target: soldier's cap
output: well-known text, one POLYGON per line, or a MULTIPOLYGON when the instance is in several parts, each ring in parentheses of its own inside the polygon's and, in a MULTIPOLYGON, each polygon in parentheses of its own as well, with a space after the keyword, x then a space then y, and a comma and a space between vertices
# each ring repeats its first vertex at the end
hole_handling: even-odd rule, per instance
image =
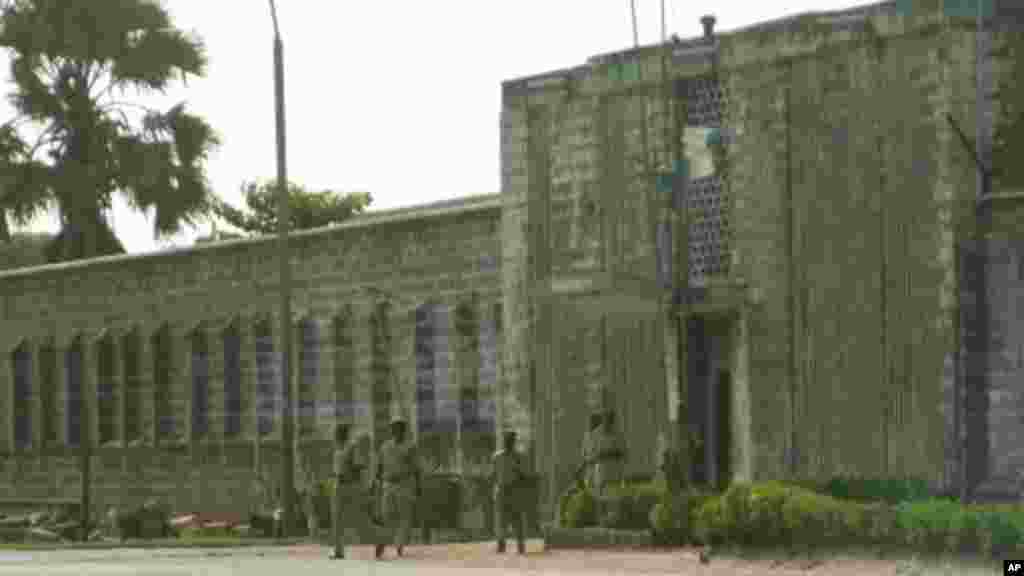
POLYGON ((512 437, 516 437, 517 435, 516 431, 512 430, 505 430, 503 433, 503 437, 506 438, 512 437))
POLYGON ((390 425, 392 426, 398 424, 405 425, 408 423, 407 422, 404 418, 400 417, 393 417, 390 421, 390 425))

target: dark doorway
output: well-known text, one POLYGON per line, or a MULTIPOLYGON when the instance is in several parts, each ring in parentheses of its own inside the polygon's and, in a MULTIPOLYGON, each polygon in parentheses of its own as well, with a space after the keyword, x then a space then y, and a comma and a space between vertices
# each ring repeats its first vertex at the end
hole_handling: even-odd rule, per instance
POLYGON ((717 435, 715 448, 717 459, 717 487, 723 489, 727 486, 731 477, 731 466, 730 449, 732 445, 731 432, 731 390, 732 380, 730 371, 724 370, 719 373, 717 389, 717 419, 717 435))
POLYGON ((731 322, 727 317, 709 316, 692 318, 687 323, 687 351, 686 396, 687 408, 685 433, 689 434, 694 449, 691 455, 691 479, 696 485, 726 487, 731 479, 731 398, 731 322))

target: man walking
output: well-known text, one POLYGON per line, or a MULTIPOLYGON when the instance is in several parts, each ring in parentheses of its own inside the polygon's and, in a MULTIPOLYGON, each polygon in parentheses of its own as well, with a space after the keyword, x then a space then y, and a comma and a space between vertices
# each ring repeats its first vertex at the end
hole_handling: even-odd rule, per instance
POLYGON ((506 552, 506 528, 511 521, 514 525, 518 554, 525 554, 525 525, 527 517, 527 507, 521 496, 525 474, 520 454, 516 450, 516 432, 507 429, 503 436, 503 449, 494 454, 492 461, 492 472, 491 477, 494 487, 495 508, 497 523, 497 553, 506 552))
MULTIPOLYGON (((384 520, 393 531, 394 543, 398 555, 402 556, 404 547, 408 540, 412 527, 416 502, 421 493, 421 474, 415 446, 407 437, 407 422, 400 418, 394 418, 391 422, 391 438, 380 448, 377 470, 377 475, 382 491, 384 520)), ((385 549, 385 544, 378 542, 375 552, 377 558, 381 558, 385 549)))
POLYGON ((348 424, 338 424, 335 428, 335 446, 333 458, 333 471, 336 482, 335 492, 331 509, 333 552, 330 558, 337 559, 345 558, 343 540, 348 540, 350 545, 355 540, 354 535, 363 535, 369 526, 363 483, 363 472, 366 468, 365 454, 362 448, 362 438, 358 437, 350 442, 348 424))

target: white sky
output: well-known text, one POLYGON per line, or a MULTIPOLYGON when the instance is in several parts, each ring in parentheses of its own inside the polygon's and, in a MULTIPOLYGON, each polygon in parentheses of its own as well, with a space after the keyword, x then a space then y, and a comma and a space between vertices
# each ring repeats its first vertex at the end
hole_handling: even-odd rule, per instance
MULTIPOLYGON (((328 0, 276 0, 284 45, 289 179, 315 189, 368 190, 373 196, 372 208, 382 209, 500 191, 499 139, 500 87, 501 81, 581 64, 592 55, 628 48, 633 43, 629 0, 474 0, 341 2, 328 0)), ((206 164, 212 187, 222 198, 241 206, 240 184, 246 180, 274 178, 276 174, 271 21, 268 2, 261 0, 165 0, 176 26, 200 34, 207 46, 209 61, 207 77, 174 87, 166 96, 141 101, 163 109, 181 100, 212 124, 223 142, 206 164)), ((666 0, 667 31, 685 38, 701 35, 700 16, 712 12, 717 18, 716 30, 727 30, 802 12, 841 9, 868 3, 863 0, 718 0, 714 1, 666 0)), ((186 243, 209 231, 207 226, 161 241, 154 240, 151 221, 117 201, 113 215, 114 227, 129 252, 144 252, 186 243)), ((636 0, 640 44, 656 43, 661 35, 660 0, 636 0)), ((56 213, 33 224, 31 230, 57 231, 56 213)), ((3 118, 14 113, 4 101, 0 106, 3 118)))

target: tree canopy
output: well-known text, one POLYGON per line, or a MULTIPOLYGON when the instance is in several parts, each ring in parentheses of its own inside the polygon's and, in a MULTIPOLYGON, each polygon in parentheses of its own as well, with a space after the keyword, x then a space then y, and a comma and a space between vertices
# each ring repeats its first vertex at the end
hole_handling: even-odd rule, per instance
MULTIPOLYGON (((320 227, 336 224, 362 212, 373 202, 369 192, 339 193, 331 190, 313 191, 290 181, 288 192, 291 227, 300 230, 320 227)), ((274 234, 277 229, 277 182, 245 182, 241 187, 247 209, 240 210, 220 200, 215 200, 213 212, 231 226, 250 234, 259 235, 274 234)))
POLYGON ((163 94, 173 81, 204 76, 207 62, 203 41, 174 27, 166 10, 156 0, 10 0, 0 4, 0 46, 10 53, 13 88, 8 97, 19 116, 0 129, 0 235, 6 234, 6 216, 21 225, 55 205, 59 212, 62 229, 46 252, 49 261, 73 259, 124 251, 105 217, 115 192, 123 193, 132 209, 153 212, 155 237, 171 235, 208 213, 213 200, 204 169, 206 157, 219 141, 209 123, 187 112, 182 102, 163 112, 122 98, 128 95, 163 94))

